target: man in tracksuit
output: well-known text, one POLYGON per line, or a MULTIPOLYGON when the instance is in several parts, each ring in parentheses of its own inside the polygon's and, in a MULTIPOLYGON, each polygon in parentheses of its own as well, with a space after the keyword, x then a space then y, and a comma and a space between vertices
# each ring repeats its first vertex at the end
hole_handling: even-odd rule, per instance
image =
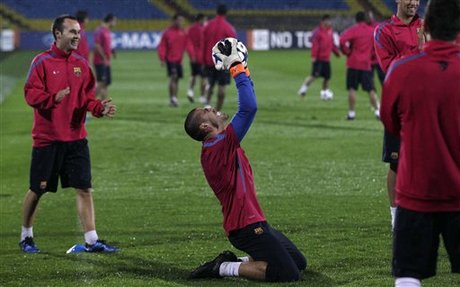
POLYGON ((182 61, 184 52, 187 51, 193 63, 195 60, 193 46, 187 35, 187 31, 183 28, 184 18, 181 14, 175 14, 172 19, 172 25, 163 32, 158 48, 158 56, 163 67, 166 63, 167 69, 167 73, 170 78, 169 87, 170 106, 174 107, 178 106, 177 92, 178 92, 178 80, 183 77, 182 61))
POLYGON ((358 12, 356 15, 356 24, 344 31, 340 36, 340 47, 343 53, 347 56, 347 60, 346 64, 347 68, 347 72, 346 85, 349 92, 348 98, 349 102, 349 108, 347 116, 347 120, 354 120, 356 115, 355 109, 356 99, 356 92, 360 84, 363 90, 368 92, 371 105, 374 110, 374 113, 378 118, 379 114, 379 105, 372 78, 371 63, 371 57, 373 46, 373 28, 365 21, 366 17, 364 12, 358 12))
POLYGON ((393 235, 393 274, 396 278, 396 287, 421 287, 421 280, 435 275, 438 251, 441 234, 451 265, 451 272, 460 273, 460 97, 460 47, 454 43, 460 28, 460 0, 431 0, 428 5, 425 21, 425 29, 431 36, 432 40, 426 43, 422 51, 394 62, 388 70, 383 89, 381 117, 387 131, 402 140, 396 188, 396 219, 393 235))
POLYGON ((32 132, 33 142, 32 160, 30 171, 30 186, 23 203, 23 217, 20 246, 23 251, 29 253, 35 253, 40 251, 34 243, 32 227, 36 210, 41 196, 47 192, 57 192, 59 177, 62 188, 71 187, 75 188, 77 197, 77 209, 84 232, 86 246, 80 251, 95 252, 113 252, 118 249, 99 239, 96 232, 91 180, 91 168, 88 143, 86 139, 85 119, 87 111, 91 112, 94 117, 113 116, 117 108, 107 100, 102 101, 95 99, 95 80, 86 59, 74 52, 77 48, 80 38, 80 26, 75 17, 66 15, 55 19, 52 27, 52 31, 55 41, 51 49, 36 56, 32 62, 24 89, 26 103, 34 109, 34 123, 32 132))
MULTIPOLYGON (((397 13, 388 20, 376 27, 374 33, 374 45, 376 54, 381 68, 386 73, 391 63, 399 58, 419 52, 424 42, 423 22, 416 13, 419 7, 419 0, 397 0, 397 13)), ((391 220, 392 226, 394 226, 396 207, 394 200, 395 188, 399 154, 400 141, 385 130, 384 134, 382 158, 383 161, 389 163, 389 169, 387 175, 387 188, 389 197, 391 220)))
POLYGON ((214 54, 223 60, 223 67, 228 70, 235 81, 238 92, 239 107, 230 124, 226 125, 227 116, 211 108, 196 108, 189 113, 184 124, 186 132, 194 139, 202 142, 201 162, 205 176, 221 205, 224 218, 223 225, 228 238, 234 247, 247 253, 250 257, 237 258, 232 252, 227 251, 194 270, 191 275, 191 279, 202 278, 216 278, 230 276, 238 276, 250 279, 263 280, 272 282, 295 281, 299 279, 300 272, 306 268, 306 261, 303 255, 288 238, 268 224, 256 197, 255 185, 252 170, 248 160, 240 144, 250 127, 257 111, 256 99, 252 82, 249 77, 249 71, 242 63, 236 51, 237 39, 221 41, 213 50, 214 54))

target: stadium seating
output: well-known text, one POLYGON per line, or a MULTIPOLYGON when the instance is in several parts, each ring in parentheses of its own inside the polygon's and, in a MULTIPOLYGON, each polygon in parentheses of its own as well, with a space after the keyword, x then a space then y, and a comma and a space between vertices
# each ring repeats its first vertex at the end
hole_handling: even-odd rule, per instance
POLYGON ((170 17, 146 0, 126 1, 128 0, 113 0, 109 1, 97 0, 90 1, 72 0, 42 0, 38 1, 34 0, 2 0, 2 3, 17 11, 25 17, 31 19, 52 19, 61 14, 72 14, 79 10, 87 9, 92 19, 96 19, 104 17, 107 13, 111 12, 121 19, 166 19, 170 17))

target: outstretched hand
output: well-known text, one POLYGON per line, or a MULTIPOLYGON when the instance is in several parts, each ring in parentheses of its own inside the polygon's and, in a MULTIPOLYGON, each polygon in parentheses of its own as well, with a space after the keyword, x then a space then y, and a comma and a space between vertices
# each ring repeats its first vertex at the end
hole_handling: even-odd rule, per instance
POLYGON ((66 88, 61 90, 56 93, 55 97, 55 101, 56 103, 60 103, 64 98, 66 96, 70 93, 70 87, 66 87, 66 88))
POLYGON ((110 97, 109 99, 103 100, 101 102, 102 106, 103 104, 104 109, 102 113, 104 117, 105 116, 110 117, 110 118, 114 116, 116 112, 116 106, 112 104, 111 103, 112 99, 110 97))

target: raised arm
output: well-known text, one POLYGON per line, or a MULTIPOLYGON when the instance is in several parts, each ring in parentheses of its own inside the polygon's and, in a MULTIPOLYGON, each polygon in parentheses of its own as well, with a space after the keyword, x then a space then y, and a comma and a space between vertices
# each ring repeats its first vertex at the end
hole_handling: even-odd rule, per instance
MULTIPOLYGON (((240 73, 234 76, 234 78, 238 92, 238 110, 236 114, 232 117, 231 123, 235 131, 240 142, 241 142, 244 137, 249 129, 255 117, 257 109, 257 105, 255 93, 253 87, 252 81, 244 71, 244 67, 240 67, 241 71, 240 73)), ((243 66, 241 63, 237 65, 243 66)))
POLYGON ((257 104, 252 82, 249 77, 249 71, 247 67, 247 50, 243 43, 234 38, 227 38, 220 41, 212 48, 212 56, 217 70, 229 70, 230 74, 235 80, 238 93, 238 111, 231 120, 231 124, 236 134, 239 141, 243 139, 248 130, 251 125, 257 110, 257 104))

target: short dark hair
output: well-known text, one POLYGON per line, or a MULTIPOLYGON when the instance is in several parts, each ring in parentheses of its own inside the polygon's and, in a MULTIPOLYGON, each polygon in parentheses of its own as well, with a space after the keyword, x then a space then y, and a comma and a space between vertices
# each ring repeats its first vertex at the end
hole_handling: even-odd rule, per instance
POLYGON ((205 17, 203 13, 198 13, 195 17, 195 21, 201 21, 205 17))
POLYGON ((454 41, 456 38, 458 33, 460 33, 460 0, 430 0, 427 6, 424 23, 427 31, 433 39, 448 41, 454 41))
POLYGON ((330 19, 330 15, 328 14, 326 14, 322 16, 321 21, 328 20, 330 19))
POLYGON ((115 17, 113 13, 109 13, 103 18, 103 22, 107 23, 113 20, 114 18, 115 20, 115 17))
POLYGON ((71 15, 65 14, 66 15, 62 15, 54 19, 51 29, 53 36, 55 41, 56 39, 55 31, 60 31, 62 34, 63 30, 63 24, 65 20, 65 19, 69 19, 77 21, 77 18, 71 15))
POLYGON ((356 22, 362 22, 366 20, 366 16, 364 12, 363 11, 359 11, 358 13, 357 11, 355 18, 356 22))
POLYGON ((79 10, 77 11, 75 16, 78 22, 81 23, 85 21, 88 17, 88 12, 85 10, 79 10))
POLYGON ((225 4, 219 4, 217 7, 216 11, 218 15, 226 15, 227 13, 227 8, 225 4))
POLYGON ((201 122, 196 115, 196 113, 197 107, 189 112, 184 123, 184 128, 186 132, 189 136, 197 141, 204 141, 205 137, 208 136, 206 132, 200 129, 201 122))

